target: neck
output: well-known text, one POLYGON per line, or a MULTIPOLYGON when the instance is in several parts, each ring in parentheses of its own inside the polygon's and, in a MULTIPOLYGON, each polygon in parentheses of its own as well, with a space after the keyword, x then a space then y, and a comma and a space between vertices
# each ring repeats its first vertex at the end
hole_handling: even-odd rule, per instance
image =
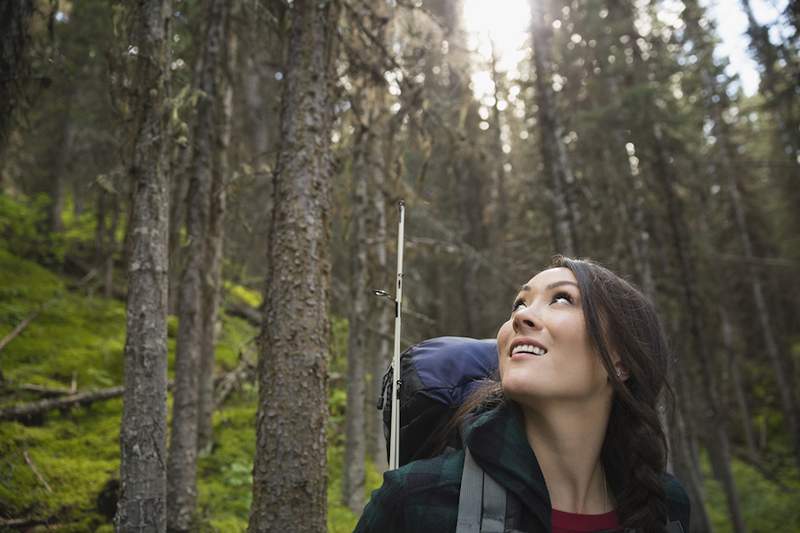
POLYGON ((611 401, 605 402, 584 402, 573 404, 557 404, 535 409, 522 405, 524 423, 528 441, 536 456, 545 479, 553 508, 561 511, 585 514, 599 514, 611 511, 614 507, 600 458, 610 411, 611 401))

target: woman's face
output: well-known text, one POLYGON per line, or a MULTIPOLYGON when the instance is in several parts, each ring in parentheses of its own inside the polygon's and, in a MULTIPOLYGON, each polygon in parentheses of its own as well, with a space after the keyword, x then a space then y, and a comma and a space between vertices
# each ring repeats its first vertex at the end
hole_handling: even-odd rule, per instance
POLYGON ((501 326, 497 336, 499 368, 503 389, 507 396, 521 404, 531 407, 552 401, 581 402, 611 397, 612 390, 607 378, 607 373, 587 334, 580 294, 575 276, 568 268, 559 267, 540 272, 523 286, 514 301, 510 319, 501 326))

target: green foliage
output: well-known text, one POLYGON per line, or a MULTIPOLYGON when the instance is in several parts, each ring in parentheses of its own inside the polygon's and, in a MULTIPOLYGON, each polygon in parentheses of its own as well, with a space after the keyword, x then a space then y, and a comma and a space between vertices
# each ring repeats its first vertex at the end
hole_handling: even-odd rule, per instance
POLYGON ((5 248, 23 257, 30 257, 43 258, 50 256, 63 260, 63 240, 57 235, 48 235, 44 230, 47 217, 47 209, 50 203, 49 196, 41 194, 31 198, 23 196, 15 198, 0 193, 0 247, 5 248))
POLYGON ((260 308, 262 301, 262 295, 260 292, 249 289, 241 285, 226 281, 224 284, 224 288, 227 292, 228 297, 234 301, 242 303, 254 308, 260 308))
MULTIPOLYGON (((800 508, 797 504, 797 495, 800 490, 800 481, 795 474, 787 470, 777 472, 786 489, 767 479, 751 466, 738 460, 734 459, 732 463, 732 470, 738 491, 742 514, 749 531, 756 533, 766 533, 778 531, 800 531, 800 508)), ((713 477, 706 453, 702 459, 702 469, 705 479, 705 489, 710 520, 714 533, 725 533, 733 531, 728 514, 725 494, 720 484, 713 477)))
POLYGON ((198 505, 201 522, 205 531, 233 532, 246 530, 251 499, 252 469, 255 450, 255 421, 256 411, 254 398, 253 397, 217 412, 214 417, 215 443, 211 452, 200 457, 198 464, 198 505))

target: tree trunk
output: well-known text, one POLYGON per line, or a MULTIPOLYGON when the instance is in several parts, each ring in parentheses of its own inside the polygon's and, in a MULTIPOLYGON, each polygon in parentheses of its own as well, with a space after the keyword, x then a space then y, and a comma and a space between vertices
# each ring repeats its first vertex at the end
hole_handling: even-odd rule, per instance
POLYGON ((563 140, 563 129, 556 105, 556 97, 553 88, 553 70, 551 46, 552 26, 542 1, 531 1, 533 53, 536 76, 536 95, 538 110, 538 127, 541 137, 541 150, 545 173, 550 180, 553 213, 552 220, 555 252, 569 256, 575 256, 578 249, 576 233, 576 215, 575 206, 571 205, 568 188, 574 183, 574 178, 563 140))
POLYGON ((120 435, 121 457, 121 490, 115 520, 118 532, 166 531, 166 486, 165 467, 166 445, 167 344, 168 196, 168 180, 164 170, 169 146, 169 113, 168 104, 171 0, 144 0, 133 8, 131 43, 137 50, 133 88, 134 134, 130 173, 133 189, 133 204, 130 222, 130 246, 128 271, 127 328, 124 361, 124 396, 120 435))
POLYGON ((30 39, 29 32, 29 24, 33 9, 33 0, 18 0, 1 3, 0 8, 0 161, 1 161, 9 132, 11 128, 13 111, 19 106, 19 100, 23 94, 22 85, 27 81, 28 71, 28 62, 26 58, 26 51, 30 39))
POLYGON ((754 433, 752 426, 750 412, 747 402, 742 381, 739 353, 735 347, 733 341, 733 327, 730 321, 728 314, 722 306, 719 311, 721 321, 722 333, 722 340, 723 348, 728 356, 729 372, 741 423, 741 428, 745 438, 747 449, 751 457, 755 459, 759 459, 759 455, 755 442, 754 433))
POLYGON ((106 230, 105 245, 105 255, 103 269, 104 297, 108 299, 113 297, 114 257, 117 247, 116 235, 119 223, 120 215, 120 203, 118 194, 115 192, 109 195, 111 215, 111 221, 106 230))
POLYGON ((719 399, 718 383, 714 378, 715 374, 709 359, 711 353, 703 336, 702 311, 695 287, 696 271, 688 251, 691 245, 685 236, 687 232, 683 224, 679 201, 673 189, 674 178, 669 167, 670 164, 663 148, 663 135, 658 123, 652 125, 651 144, 653 149, 652 170, 660 185, 667 209, 668 225, 673 246, 673 250, 677 257, 680 277, 684 297, 692 347, 701 370, 702 389, 709 413, 706 421, 708 430, 706 443, 717 478, 723 486, 734 531, 743 533, 746 529, 741 513, 738 493, 732 474, 729 442, 726 430, 727 423, 726 416, 719 399))
POLYGON ((196 471, 199 388, 199 374, 204 331, 203 297, 207 272, 206 241, 209 229, 209 216, 214 153, 218 126, 216 112, 219 86, 216 72, 226 41, 227 0, 208 0, 206 7, 206 21, 205 46, 198 86, 202 94, 198 101, 193 155, 187 200, 187 244, 184 255, 185 267, 179 291, 178 308, 179 321, 176 347, 172 426, 167 472, 168 476, 168 530, 173 531, 188 531, 192 529, 197 496, 196 471))
POLYGON ((674 424, 670 436, 672 441, 671 446, 671 457, 675 473, 685 486, 691 505, 691 516, 689 533, 707 533, 711 531, 710 520, 704 503, 705 499, 705 492, 703 486, 703 477, 697 459, 693 444, 692 428, 687 417, 689 413, 687 393, 688 383, 686 383, 685 372, 680 366, 676 365, 674 369, 673 377, 678 403, 672 418, 674 424))
POLYGON ((213 95, 217 100, 217 122, 219 130, 213 155, 213 172, 211 185, 210 214, 206 245, 205 270, 207 274, 205 280, 203 298, 203 337, 201 351, 199 386, 198 450, 204 449, 211 443, 213 432, 215 349, 217 326, 217 318, 222 296, 222 267, 224 236, 224 224, 227 198, 226 191, 229 172, 228 151, 230 143, 231 126, 233 111, 233 87, 231 76, 235 70, 236 48, 236 35, 230 28, 232 14, 236 8, 236 4, 224 1, 224 17, 227 21, 223 37, 224 49, 220 51, 217 67, 218 85, 217 94, 213 95))
POLYGON ((342 492, 342 503, 356 513, 360 512, 364 505, 365 461, 365 362, 367 358, 365 322, 367 307, 367 184, 369 169, 368 159, 374 135, 366 125, 362 130, 355 147, 352 178, 352 208, 350 244, 350 299, 348 349, 346 430, 345 453, 342 492))
POLYGON ((500 90, 501 80, 501 74, 498 70, 497 65, 498 58, 493 43, 490 67, 490 73, 494 89, 493 93, 494 101, 492 108, 492 114, 493 124, 491 128, 494 134, 494 157, 496 161, 492 167, 493 179, 492 210, 493 214, 492 223, 493 235, 497 236, 498 242, 502 242, 502 238, 506 235, 506 229, 508 222, 509 206, 507 194, 506 175, 505 165, 507 158, 503 150, 502 133, 502 123, 500 105, 502 95, 500 90))
MULTIPOLYGON (((377 469, 382 470, 389 465, 383 428, 383 413, 375 408, 375 403, 381 392, 382 378, 391 360, 392 354, 391 335, 393 308, 386 300, 376 298, 373 302, 374 315, 376 323, 376 350, 371 355, 371 370, 372 378, 368 403, 368 411, 373 419, 373 430, 370 434, 370 454, 377 469)), ((374 173, 374 189, 372 195, 373 210, 375 218, 375 239, 374 250, 376 278, 382 284, 375 287, 382 288, 384 283, 391 285, 394 280, 387 270, 388 266, 387 248, 389 244, 387 234, 386 184, 391 181, 392 170, 396 154, 394 140, 395 131, 391 126, 385 130, 382 151, 377 148, 374 155, 377 166, 374 173)))
POLYGON ((294 0, 290 9, 291 31, 281 117, 281 143, 275 177, 275 199, 270 244, 270 274, 267 279, 264 322, 259 341, 259 396, 256 449, 253 474, 253 495, 249 524, 250 532, 297 530, 299 519, 305 531, 325 531, 327 506, 326 489, 327 358, 329 350, 329 228, 332 161, 330 143, 333 103, 332 73, 338 5, 337 1, 294 0))

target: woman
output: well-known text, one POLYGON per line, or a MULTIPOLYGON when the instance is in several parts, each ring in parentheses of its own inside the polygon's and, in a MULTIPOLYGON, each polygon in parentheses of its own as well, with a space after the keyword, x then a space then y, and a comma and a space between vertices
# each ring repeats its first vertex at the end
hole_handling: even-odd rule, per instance
MULTIPOLYGON (((540 532, 604 531, 628 528, 643 532, 680 531, 688 531, 689 501, 679 482, 665 473, 666 441, 658 419, 657 402, 666 382, 668 350, 652 305, 635 287, 603 267, 589 261, 557 257, 550 268, 537 274, 521 288, 513 303, 509 319, 500 327, 497 337, 500 381, 486 384, 459 412, 464 443, 476 463, 507 492, 505 531, 540 532)), ((456 531, 459 495, 465 452, 461 450, 385 472, 383 486, 373 493, 355 532, 456 531)))

